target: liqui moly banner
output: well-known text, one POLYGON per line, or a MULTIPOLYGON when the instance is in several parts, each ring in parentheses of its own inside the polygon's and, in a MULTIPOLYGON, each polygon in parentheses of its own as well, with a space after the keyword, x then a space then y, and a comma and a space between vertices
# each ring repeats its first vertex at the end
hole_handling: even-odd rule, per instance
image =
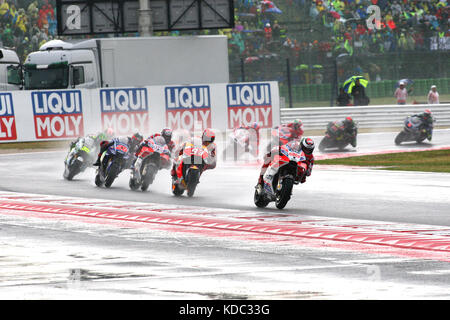
POLYGON ((14 111, 13 101, 11 93, 0 93, 0 141, 17 140, 16 124, 15 120, 14 111))
POLYGON ((35 137, 38 139, 61 138, 69 138, 78 137, 84 135, 83 122, 82 99, 80 90, 65 90, 63 91, 39 91, 31 93, 31 97, 34 116, 35 137))
POLYGON ((227 94, 228 124, 228 128, 235 128, 244 125, 249 125, 256 122, 259 124, 261 128, 268 128, 272 127, 272 105, 270 84, 266 83, 248 83, 246 84, 230 84, 226 86, 227 94))
POLYGON ((175 129, 185 129, 191 131, 195 129, 203 129, 211 126, 211 105, 210 88, 207 84, 202 86, 177 86, 165 87, 166 124, 166 126, 175 129))
POLYGON ((146 88, 122 88, 120 89, 101 89, 100 92, 101 114, 102 125, 104 129, 108 128, 112 128, 116 135, 125 135, 130 134, 136 131, 143 132, 149 132, 149 117, 148 92, 146 88))

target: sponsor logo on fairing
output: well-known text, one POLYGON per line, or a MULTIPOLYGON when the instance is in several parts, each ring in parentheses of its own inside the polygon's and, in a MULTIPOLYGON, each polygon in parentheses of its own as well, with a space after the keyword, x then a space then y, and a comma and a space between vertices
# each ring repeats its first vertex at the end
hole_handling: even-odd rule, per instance
POLYGON ((0 93, 0 140, 16 140, 17 136, 15 120, 14 112, 12 95, 9 93, 0 93))
POLYGON ((84 134, 82 107, 82 99, 80 90, 73 90, 69 91, 44 91, 32 92, 31 96, 33 108, 35 129, 35 134, 37 139, 62 138, 77 137, 84 134))
POLYGON ((112 128, 117 135, 125 135, 133 133, 136 130, 140 132, 149 132, 148 94, 146 88, 123 88, 121 89, 100 89, 100 98, 102 118, 102 124, 103 128, 112 128))
POLYGON ((253 84, 233 84, 227 85, 227 96, 228 118, 228 126, 230 129, 244 125, 249 125, 257 122, 261 128, 268 128, 272 127, 272 106, 270 90, 270 85, 265 83, 255 83, 253 84))
POLYGON ((211 114, 210 91, 209 86, 178 86, 174 87, 166 87, 165 90, 166 112, 166 125, 174 129, 184 129, 188 130, 199 129, 203 129, 211 126, 211 114))

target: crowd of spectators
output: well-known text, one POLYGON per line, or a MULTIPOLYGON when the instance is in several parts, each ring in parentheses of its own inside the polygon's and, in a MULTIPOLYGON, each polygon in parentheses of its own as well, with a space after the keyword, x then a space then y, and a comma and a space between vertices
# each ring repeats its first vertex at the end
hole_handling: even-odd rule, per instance
POLYGON ((236 0, 235 28, 227 33, 229 39, 229 48, 231 60, 242 60, 249 64, 260 59, 281 56, 290 58, 292 66, 298 69, 315 66, 319 67, 322 62, 341 53, 352 55, 404 52, 411 50, 424 52, 434 50, 450 50, 449 14, 450 8, 445 0, 296 0, 236 0), (366 9, 371 5, 377 5, 381 11, 380 29, 370 29, 367 25, 368 14, 366 9), (314 56, 314 62, 310 65, 304 66, 307 54, 314 56), (280 9, 279 11, 269 10, 270 6, 280 9))
POLYGON ((32 51, 38 50, 41 45, 49 40, 53 39, 57 34, 57 23, 55 11, 55 1, 43 0, 0 0, 0 47, 12 49, 16 51, 22 62, 28 53, 32 51))

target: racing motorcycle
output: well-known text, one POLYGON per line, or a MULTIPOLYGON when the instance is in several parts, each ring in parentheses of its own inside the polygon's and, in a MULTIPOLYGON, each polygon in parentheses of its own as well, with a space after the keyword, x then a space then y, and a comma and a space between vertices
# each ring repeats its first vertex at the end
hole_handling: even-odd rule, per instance
POLYGON ((291 198, 292 190, 294 184, 298 184, 301 179, 306 173, 307 167, 305 153, 301 150, 294 150, 291 143, 281 146, 279 154, 275 156, 263 177, 264 183, 264 187, 258 184, 254 194, 254 202, 257 207, 262 208, 266 207, 270 202, 275 201, 275 204, 278 209, 283 209, 291 198))
POLYGON ((211 161, 209 155, 207 148, 200 143, 192 143, 192 142, 185 145, 182 155, 180 155, 177 167, 177 176, 180 178, 172 180, 172 191, 175 196, 181 196, 186 190, 189 197, 193 196, 200 179, 201 174, 205 166, 211 161))
POLYGON ((243 128, 239 128, 233 131, 229 136, 229 142, 226 151, 226 155, 232 154, 234 155, 234 159, 237 160, 242 152, 247 152, 253 155, 253 156, 257 156, 255 148, 251 144, 251 138, 250 133, 247 129, 243 128))
POLYGON ((170 151, 163 137, 159 136, 149 140, 146 145, 144 145, 140 151, 136 160, 130 176, 129 185, 132 190, 136 190, 140 187, 142 191, 146 191, 153 182, 156 175, 160 168, 166 168, 170 167, 170 151))
MULTIPOLYGON (((404 121, 404 126, 401 132, 396 136, 395 141, 395 145, 399 145, 403 142, 412 141, 416 141, 417 143, 421 143, 426 139, 431 140, 431 135, 429 138, 427 129, 421 129, 422 121, 419 117, 415 116, 407 116, 404 121)), ((431 123, 431 130, 433 126, 431 123)))
POLYGON ((109 188, 120 173, 120 172, 129 167, 128 165, 130 157, 129 152, 129 146, 125 143, 118 140, 114 139, 114 144, 109 147, 106 151, 104 151, 100 159, 100 164, 97 170, 95 180, 95 184, 99 187, 103 186, 109 188))
POLYGON ((84 138, 80 138, 71 149, 66 157, 64 162, 65 166, 63 177, 69 181, 73 179, 76 175, 84 171, 88 167, 94 163, 98 147, 92 137, 86 137, 84 138))
POLYGON ((319 144, 318 148, 322 153, 328 148, 337 148, 340 150, 344 149, 347 145, 351 144, 354 148, 356 145, 357 127, 355 126, 351 135, 345 133, 345 129, 343 124, 341 125, 336 125, 332 124, 334 125, 329 126, 326 132, 324 137, 319 144))

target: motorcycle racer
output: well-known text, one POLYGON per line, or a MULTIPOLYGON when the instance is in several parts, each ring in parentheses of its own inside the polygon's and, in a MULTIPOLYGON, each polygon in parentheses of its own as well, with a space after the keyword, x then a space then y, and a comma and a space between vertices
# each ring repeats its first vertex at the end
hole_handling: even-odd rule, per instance
POLYGON ((419 118, 422 122, 419 128, 425 132, 427 133, 427 138, 430 142, 432 138, 432 136, 434 119, 432 113, 430 109, 425 109, 422 113, 414 115, 415 116, 419 118))
POLYGON ((329 122, 327 126, 327 134, 333 137, 337 140, 345 140, 350 141, 350 144, 354 147, 356 147, 357 143, 356 139, 357 135, 357 129, 355 121, 349 116, 342 120, 338 120, 333 122, 329 122))
MULTIPOLYGON (((311 175, 313 164, 314 166, 314 158, 313 153, 315 146, 313 139, 309 138, 303 138, 300 140, 296 139, 291 141, 287 143, 292 149, 297 150, 301 150, 305 153, 307 167, 306 174, 302 177, 297 177, 301 180, 296 182, 302 183, 306 182, 306 177, 311 175)), ((259 177, 257 185, 262 187, 264 183, 263 177, 267 169, 273 162, 276 155, 280 155, 280 146, 275 146, 272 150, 265 155, 263 160, 263 164, 261 168, 259 177)))
POLYGON ((146 139, 140 143, 135 152, 135 155, 138 156, 138 155, 141 150, 143 146, 147 145, 147 144, 150 139, 154 139, 155 137, 159 136, 163 137, 168 147, 170 152, 172 153, 175 147, 175 144, 173 140, 172 142, 172 129, 168 128, 164 128, 160 133, 156 133, 150 136, 146 139))
MULTIPOLYGON (((203 131, 202 135, 201 140, 202 147, 206 148, 208 152, 209 158, 208 164, 205 165, 202 172, 215 168, 217 163, 216 148, 216 144, 214 143, 215 139, 215 133, 210 129, 208 128, 203 131)), ((173 162, 173 166, 171 171, 171 175, 173 180, 178 180, 182 178, 181 166, 183 161, 173 162)), ((200 140, 199 137, 194 137, 187 141, 182 144, 177 150, 174 154, 178 157, 182 156, 183 153, 186 146, 191 145, 196 145, 198 140, 200 140)))
POLYGON ((137 132, 130 137, 120 137, 114 138, 111 140, 105 140, 101 141, 100 146, 100 151, 98 155, 97 160, 93 165, 96 166, 100 166, 100 159, 103 153, 111 146, 117 141, 128 145, 129 147, 128 153, 133 156, 129 158, 131 158, 132 159, 130 165, 134 162, 135 152, 139 144, 142 142, 143 138, 141 134, 137 132))

